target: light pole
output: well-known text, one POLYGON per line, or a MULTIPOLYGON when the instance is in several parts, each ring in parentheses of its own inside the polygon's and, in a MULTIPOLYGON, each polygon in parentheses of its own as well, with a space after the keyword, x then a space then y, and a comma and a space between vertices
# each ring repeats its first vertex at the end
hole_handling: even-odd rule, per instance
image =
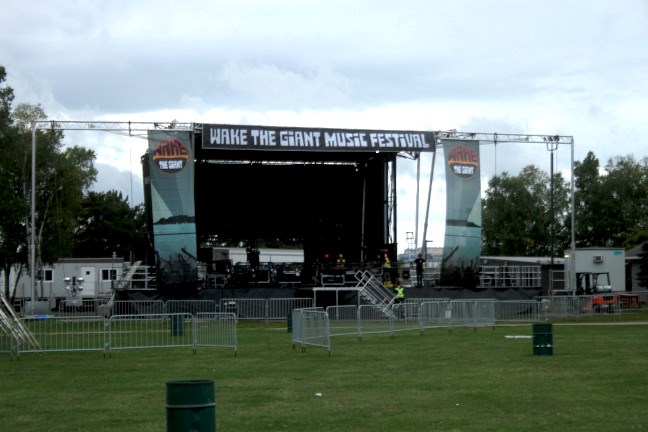
POLYGON ((32 138, 31 161, 31 206, 30 213, 31 211, 30 220, 30 247, 31 251, 30 258, 30 264, 32 287, 32 292, 31 311, 32 315, 35 314, 36 288, 37 279, 35 265, 36 260, 35 247, 35 194, 36 172, 36 122, 32 120, 31 125, 32 138))

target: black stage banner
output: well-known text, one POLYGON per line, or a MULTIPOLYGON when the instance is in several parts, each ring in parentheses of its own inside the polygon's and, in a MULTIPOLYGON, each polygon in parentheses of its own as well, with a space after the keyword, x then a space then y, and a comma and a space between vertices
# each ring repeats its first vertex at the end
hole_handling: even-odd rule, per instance
POLYGON ((435 151, 434 132, 368 130, 282 127, 203 124, 202 139, 202 149, 256 150, 299 151, 351 151, 355 152, 400 151, 435 151))

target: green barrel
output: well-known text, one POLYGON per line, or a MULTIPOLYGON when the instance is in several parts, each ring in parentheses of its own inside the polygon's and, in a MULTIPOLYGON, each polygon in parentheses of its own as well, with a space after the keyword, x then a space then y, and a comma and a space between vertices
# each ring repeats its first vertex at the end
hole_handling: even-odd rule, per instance
POLYGON ((532 326, 532 332, 533 354, 541 356, 549 356, 553 354, 553 331, 551 323, 534 323, 532 326))
POLYGON ((171 322, 172 326, 171 327, 172 335, 175 336, 183 336, 184 334, 184 316, 182 315, 172 315, 171 318, 171 322))
POLYGON ((190 380, 188 381, 175 381, 166 383, 167 397, 167 432, 216 432, 216 409, 214 383, 212 380, 190 380))

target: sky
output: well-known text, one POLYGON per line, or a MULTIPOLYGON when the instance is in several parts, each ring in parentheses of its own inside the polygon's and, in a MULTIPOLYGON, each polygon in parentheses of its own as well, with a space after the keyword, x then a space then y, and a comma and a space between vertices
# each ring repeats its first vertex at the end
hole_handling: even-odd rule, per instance
MULTIPOLYGON (((3 0, 0 16, 0 63, 7 71, 7 85, 14 89, 14 108, 18 103, 41 104, 51 121, 116 121, 220 123, 250 125, 429 131, 446 130, 506 134, 561 135, 573 137, 574 146, 562 145, 554 152, 554 168, 569 179, 572 149, 577 162, 592 151, 603 167, 610 158, 629 155, 638 160, 648 156, 648 0, 401 0, 289 0, 183 1, 3 0)), ((443 246, 446 199, 442 150, 432 163, 432 153, 424 153, 419 162, 400 158, 397 165, 397 236, 399 252, 412 245, 443 246)), ((94 190, 119 190, 135 205, 144 199, 140 160, 147 147, 146 140, 112 133, 66 131, 64 143, 95 149, 99 174, 94 190)), ((482 190, 493 176, 505 172, 514 175, 531 163, 549 173, 551 152, 542 144, 517 143, 505 144, 480 144, 482 190)))

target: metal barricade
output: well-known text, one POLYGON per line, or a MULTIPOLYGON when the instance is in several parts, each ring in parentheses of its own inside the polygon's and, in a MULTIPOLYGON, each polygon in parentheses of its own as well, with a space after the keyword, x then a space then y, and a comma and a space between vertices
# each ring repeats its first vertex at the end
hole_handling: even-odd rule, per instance
POLYGON ((331 345, 330 340, 328 315, 325 310, 319 307, 307 308, 294 309, 292 314, 293 320, 293 329, 292 336, 293 346, 300 343, 302 352, 305 351, 305 347, 309 345, 327 348, 330 356, 331 345))
POLYGON ((393 330, 396 331, 419 330, 418 318, 420 306, 418 302, 410 302, 409 300, 405 302, 392 305, 393 314, 396 319, 393 320, 393 330))
POLYGON ((153 314, 165 314, 165 303, 161 300, 133 300, 125 301, 123 300, 113 301, 112 310, 112 315, 130 315, 153 314))
POLYGON ((541 311, 544 303, 534 300, 505 300, 496 302, 495 315, 497 322, 535 322, 541 320, 541 311))
POLYGON ((22 344, 18 345, 18 353, 23 352, 52 352, 75 351, 104 351, 105 339, 105 331, 104 318, 99 316, 65 316, 61 317, 47 316, 22 317, 21 321, 38 342, 37 346, 22 344))
POLYGON ((237 348, 237 319, 235 314, 223 312, 209 313, 198 312, 195 316, 195 334, 196 346, 233 348, 236 356, 237 348))
POLYGON ((220 299, 220 312, 225 312, 234 313, 238 319, 265 320, 266 318, 266 299, 229 298, 220 299))
POLYGON ((114 315, 109 318, 109 328, 106 348, 108 355, 113 350, 149 348, 183 347, 191 347, 195 353, 194 329, 195 325, 192 314, 154 314, 132 315, 114 315))
POLYGON ((193 315, 200 313, 212 313, 219 312, 219 304, 213 300, 166 300, 164 313, 189 313, 193 315))
POLYGON ((450 327, 461 326, 468 327, 495 326, 495 300, 486 300, 479 299, 475 300, 452 300, 450 303, 450 312, 451 316, 450 323, 450 327))
POLYGON ((343 305, 339 306, 328 306, 326 309, 329 319, 330 336, 347 335, 358 335, 359 331, 358 324, 358 307, 355 305, 343 305))
POLYGON ((439 299, 437 300, 431 300, 421 303, 419 309, 419 329, 422 331, 427 328, 449 327, 450 325, 452 315, 450 306, 451 300, 449 299, 439 299))
POLYGON ((266 320, 286 319, 293 309, 302 308, 309 308, 313 306, 313 298, 272 298, 267 300, 266 316, 266 320))
POLYGON ((390 307, 388 314, 381 306, 373 305, 361 305, 358 309, 358 337, 361 338, 364 334, 379 333, 387 333, 393 336, 394 328, 394 320, 392 312, 390 307))

